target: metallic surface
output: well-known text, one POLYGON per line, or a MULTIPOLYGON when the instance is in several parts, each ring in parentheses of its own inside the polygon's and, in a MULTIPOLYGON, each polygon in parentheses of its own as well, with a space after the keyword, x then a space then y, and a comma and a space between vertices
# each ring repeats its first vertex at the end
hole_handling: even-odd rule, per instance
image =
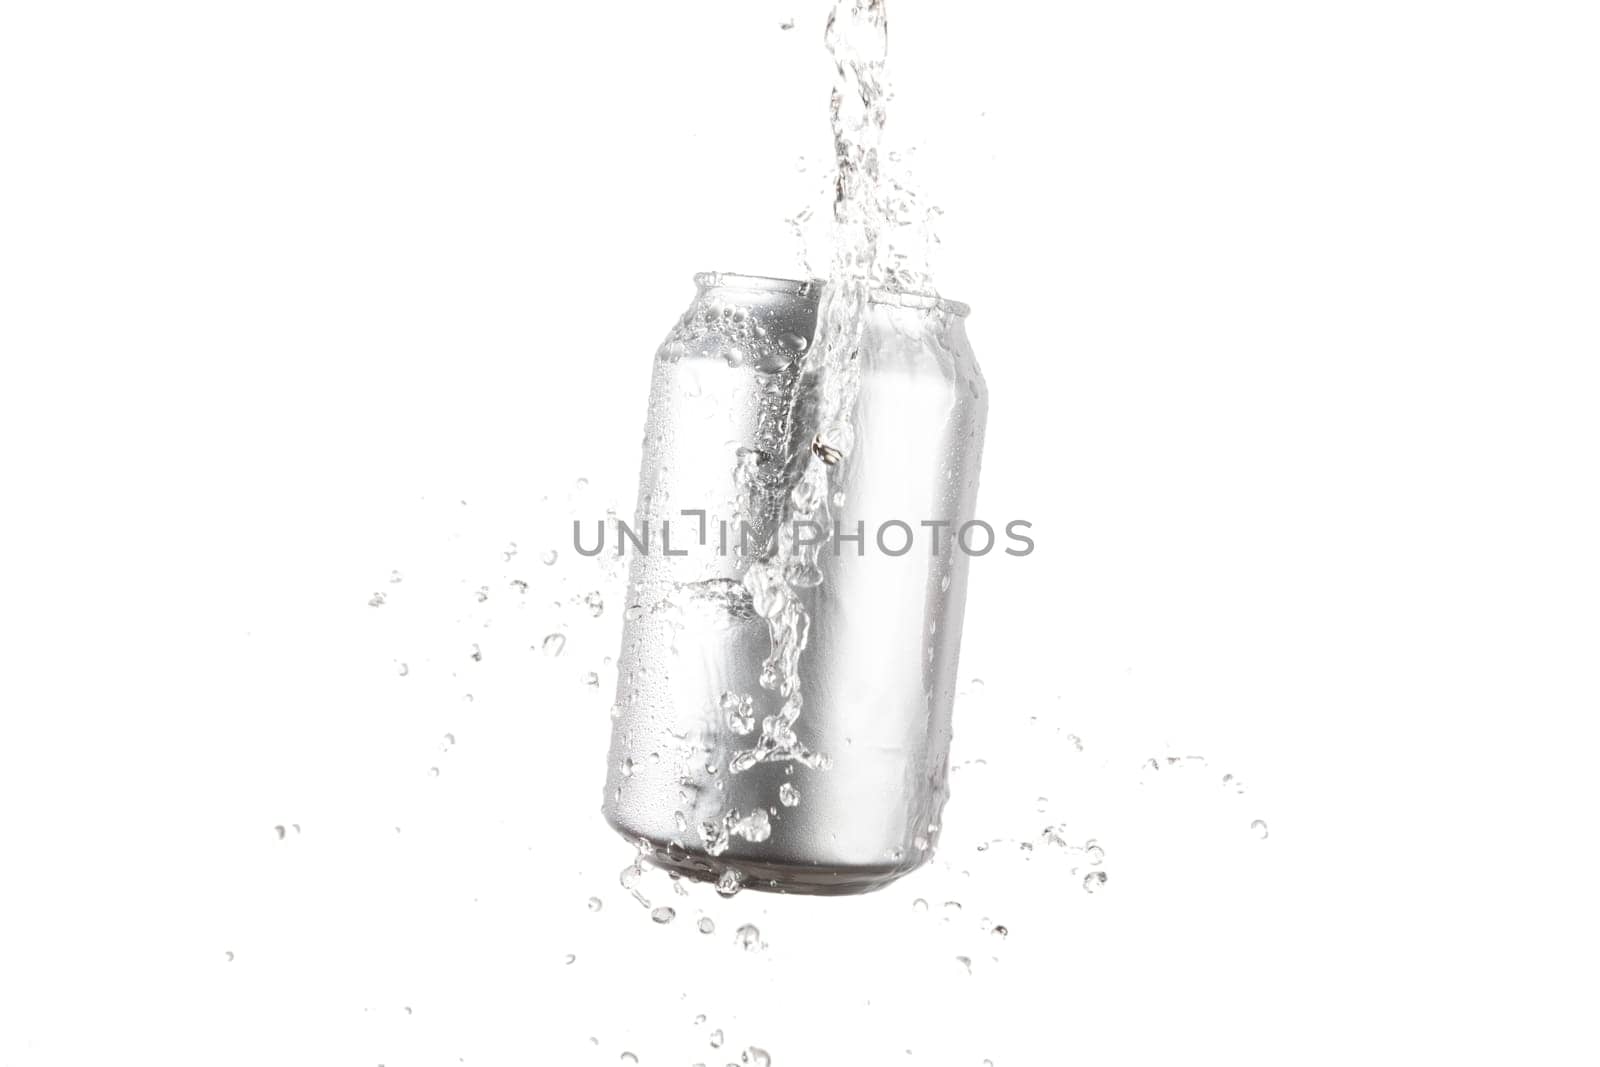
MULTIPOLYGON (((794 728, 807 747, 828 757, 827 768, 777 761, 730 774, 729 759, 750 747, 781 701, 758 681, 772 638, 741 585, 749 559, 738 554, 740 518, 750 523, 749 552, 764 552, 799 460, 811 450, 816 427, 806 425, 804 356, 816 323, 821 284, 729 275, 700 275, 698 296, 657 355, 650 397, 635 530, 650 530, 649 551, 633 553, 603 813, 613 827, 660 863, 705 878, 734 867, 747 885, 793 892, 850 892, 874 888, 916 867, 929 853, 947 791, 947 758, 969 558, 955 547, 955 531, 973 515, 988 393, 964 333, 965 306, 924 297, 877 294, 863 337, 854 447, 830 470, 830 496, 842 491, 843 506, 828 511, 847 537, 862 523, 863 542, 829 543, 821 552, 822 583, 804 591, 811 623, 799 673, 805 706, 794 728), (727 812, 768 811, 772 832, 764 842, 733 835, 717 856, 714 829, 727 812), (723 707, 724 694, 752 697, 755 733, 740 734, 723 707), (785 782, 800 794, 794 807, 779 801, 785 782)), ((981 551, 987 538, 975 530, 970 544, 981 551)))

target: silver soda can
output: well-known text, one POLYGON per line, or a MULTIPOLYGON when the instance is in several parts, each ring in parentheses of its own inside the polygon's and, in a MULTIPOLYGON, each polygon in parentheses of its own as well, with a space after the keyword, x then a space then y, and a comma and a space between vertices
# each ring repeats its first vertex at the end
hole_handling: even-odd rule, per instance
POLYGON ((969 558, 992 547, 993 535, 972 527, 988 392, 965 335, 966 306, 932 297, 878 293, 869 304, 859 350, 853 448, 830 467, 824 522, 802 534, 816 543, 821 582, 797 589, 808 621, 797 674, 804 708, 793 724, 806 758, 749 760, 767 717, 779 714, 783 698, 761 682, 774 639, 744 583, 753 561, 770 552, 801 464, 823 445, 806 419, 817 382, 808 359, 823 284, 728 274, 697 275, 698 295, 657 353, 650 395, 637 507, 633 524, 614 528, 602 551, 630 553, 629 582, 603 812, 610 824, 658 864, 729 884, 800 893, 856 893, 880 886, 918 866, 930 854, 947 792, 947 761, 969 558))

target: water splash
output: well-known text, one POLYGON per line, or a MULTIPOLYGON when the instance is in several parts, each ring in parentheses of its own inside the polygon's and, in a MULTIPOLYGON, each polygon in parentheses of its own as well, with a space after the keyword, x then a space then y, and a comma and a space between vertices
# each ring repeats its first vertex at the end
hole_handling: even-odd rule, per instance
POLYGON ((853 410, 860 381, 859 350, 873 287, 884 279, 879 240, 887 219, 879 179, 879 151, 887 116, 887 19, 884 0, 837 0, 828 20, 824 39, 837 71, 829 105, 835 152, 832 237, 833 259, 819 307, 816 339, 805 354, 789 422, 792 441, 808 442, 807 448, 791 448, 787 474, 792 485, 769 554, 752 565, 744 578, 754 609, 768 624, 772 648, 761 673, 761 684, 784 700, 777 713, 764 717, 756 744, 730 760, 729 773, 739 773, 760 763, 790 760, 816 768, 826 767, 829 759, 805 745, 794 729, 803 707, 798 668, 810 629, 804 596, 823 580, 818 564, 820 546, 806 543, 797 533, 815 523, 828 527, 832 473, 848 461, 854 446, 853 410))
POLYGON ((734 733, 741 736, 748 735, 754 728, 753 698, 747 694, 742 695, 729 691, 722 695, 720 706, 729 728, 734 733))

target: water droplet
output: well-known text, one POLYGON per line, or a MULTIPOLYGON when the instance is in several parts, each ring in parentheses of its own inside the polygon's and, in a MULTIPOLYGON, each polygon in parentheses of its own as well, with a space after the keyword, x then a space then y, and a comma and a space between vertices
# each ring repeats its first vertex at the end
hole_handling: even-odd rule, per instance
POLYGON ((231 951, 225 952, 226 962, 232 962, 235 958, 235 954, 231 951))
POLYGON ((554 565, 558 558, 557 550, 551 549, 543 553, 540 560, 547 566, 554 565))
POLYGON ((964 956, 956 956, 955 959, 965 970, 967 974, 971 975, 971 961, 970 957, 964 956))
POLYGON ((710 934, 714 932, 715 926, 713 920, 708 917, 702 917, 697 924, 697 929, 703 934, 710 934))
POLYGON ((971 686, 974 690, 985 688, 985 682, 983 678, 979 677, 974 677, 971 681, 971 686))
POLYGON ((651 913, 651 917, 653 921, 659 924, 666 924, 674 920, 676 914, 674 909, 670 907, 662 906, 654 909, 651 913))
POLYGON ((489 586, 481 586, 476 593, 476 598, 479 603, 486 602, 489 597, 489 586))
POLYGON ((399 676, 404 677, 409 674, 409 667, 407 663, 401 662, 398 666, 398 672, 399 676))
POLYGON ((580 492, 587 488, 589 484, 588 478, 579 477, 574 484, 575 490, 580 492))
POLYGON ((1091 839, 1086 845, 1085 850, 1086 857, 1091 865, 1098 865, 1103 862, 1104 856, 1104 849, 1091 839))
POLYGON ((1143 766, 1143 769, 1149 771, 1159 771, 1161 766, 1158 760, 1152 758, 1147 760, 1143 766))
POLYGON ((1085 892, 1093 894, 1106 884, 1107 878, 1106 871, 1094 871, 1084 875, 1083 886, 1085 892))
POLYGON ((720 704, 728 726, 736 735, 745 736, 753 731, 755 723, 753 708, 753 698, 748 695, 742 695, 729 691, 722 694, 720 704))
POLYGON ((274 831, 278 840, 283 840, 286 836, 286 827, 283 825, 274 826, 274 831))
POLYGON ((630 895, 643 907, 650 908, 651 904, 638 887, 644 875, 642 856, 619 873, 619 884, 629 891, 630 895))
POLYGON ((597 672, 591 671, 585 673, 582 680, 585 685, 591 687, 598 688, 599 684, 599 677, 597 672))
POLYGON ((571 965, 575 962, 576 958, 575 954, 568 953, 564 958, 565 965, 571 965))
POLYGON ((619 769, 622 776, 625 778, 631 777, 634 771, 634 763, 631 757, 625 757, 621 762, 619 769))
POLYGON ((742 837, 751 842, 756 843, 768 840, 771 835, 770 819, 766 810, 758 808, 733 822, 729 829, 730 834, 742 837))
POLYGON ((779 799, 781 804, 786 807, 796 807, 800 802, 800 793, 792 783, 786 781, 779 786, 779 799))
POLYGON ((369 606, 374 608, 381 607, 386 601, 386 595, 382 592, 375 592, 368 602, 369 606))
POLYGON ((719 1028, 711 1032, 709 1036, 709 1040, 711 1047, 718 1048, 722 1046, 724 1039, 723 1031, 719 1028))
POLYGON ((1268 837, 1268 829, 1267 825, 1263 820, 1257 819, 1250 824, 1250 828, 1257 838, 1263 840, 1268 837))
POLYGON ((735 938, 735 943, 745 950, 751 952, 760 950, 764 945, 761 939, 759 928, 752 924, 744 924, 737 928, 735 938))
POLYGON ((525 580, 515 579, 509 583, 511 588, 520 595, 525 595, 528 589, 528 584, 525 580))
POLYGON ((913 910, 917 912, 926 912, 929 906, 927 901, 922 898, 915 898, 912 903, 913 910))
POLYGON ((1004 939, 1007 937, 1009 932, 1007 927, 997 923, 991 930, 991 934, 997 938, 1004 939))
POLYGON ((1083 752, 1083 743, 1080 737, 1074 734, 1068 734, 1066 737, 1067 742, 1071 744, 1076 751, 1083 752))
POLYGON ((639 1063, 637 1056, 630 1052, 624 1051, 620 1057, 620 1062, 627 1064, 635 1064, 639 1063))
POLYGON ((753 1046, 749 1046, 741 1057, 742 1061, 749 1064, 753 1067, 770 1067, 771 1061, 770 1054, 763 1049, 753 1046))
POLYGON ((559 633, 552 633, 545 637, 541 646, 545 655, 554 657, 562 654, 566 641, 565 635, 559 633))
POLYGON ((470 656, 470 658, 475 662, 481 662, 483 657, 480 646, 474 642, 470 656))
POLYGON ((1231 788, 1237 793, 1242 795, 1245 791, 1245 785, 1231 773, 1223 776, 1222 781, 1223 788, 1231 788))
POLYGON ((441 770, 436 766, 428 768, 428 776, 437 778, 441 770))
POLYGON ((447 733, 443 735, 443 743, 446 748, 452 746, 456 743, 456 739, 454 733, 447 733))
POLYGON ((389 580, 391 584, 399 584, 403 579, 402 573, 397 570, 392 570, 389 580))
POLYGON ((961 911, 962 906, 959 901, 949 900, 944 902, 943 907, 945 912, 946 918, 961 911))
POLYGON ((797 355, 802 354, 810 347, 810 340, 796 333, 784 333, 778 341, 784 348, 797 355))
POLYGON ((602 900, 598 896, 593 896, 588 899, 587 906, 589 911, 593 912, 597 912, 601 910, 603 906, 602 900))

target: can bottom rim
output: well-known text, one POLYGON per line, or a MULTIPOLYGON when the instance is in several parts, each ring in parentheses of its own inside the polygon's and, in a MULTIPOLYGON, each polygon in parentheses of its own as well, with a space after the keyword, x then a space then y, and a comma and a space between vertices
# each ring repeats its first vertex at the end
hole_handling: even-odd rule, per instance
POLYGON ((784 894, 822 896, 856 895, 878 890, 919 867, 926 854, 913 853, 907 859, 868 866, 853 865, 846 867, 758 858, 740 854, 738 848, 713 858, 702 850, 689 850, 676 842, 671 843, 635 833, 616 823, 607 812, 607 821, 621 836, 641 851, 641 855, 652 864, 697 881, 716 882, 725 871, 736 870, 741 877, 741 888, 784 894))

